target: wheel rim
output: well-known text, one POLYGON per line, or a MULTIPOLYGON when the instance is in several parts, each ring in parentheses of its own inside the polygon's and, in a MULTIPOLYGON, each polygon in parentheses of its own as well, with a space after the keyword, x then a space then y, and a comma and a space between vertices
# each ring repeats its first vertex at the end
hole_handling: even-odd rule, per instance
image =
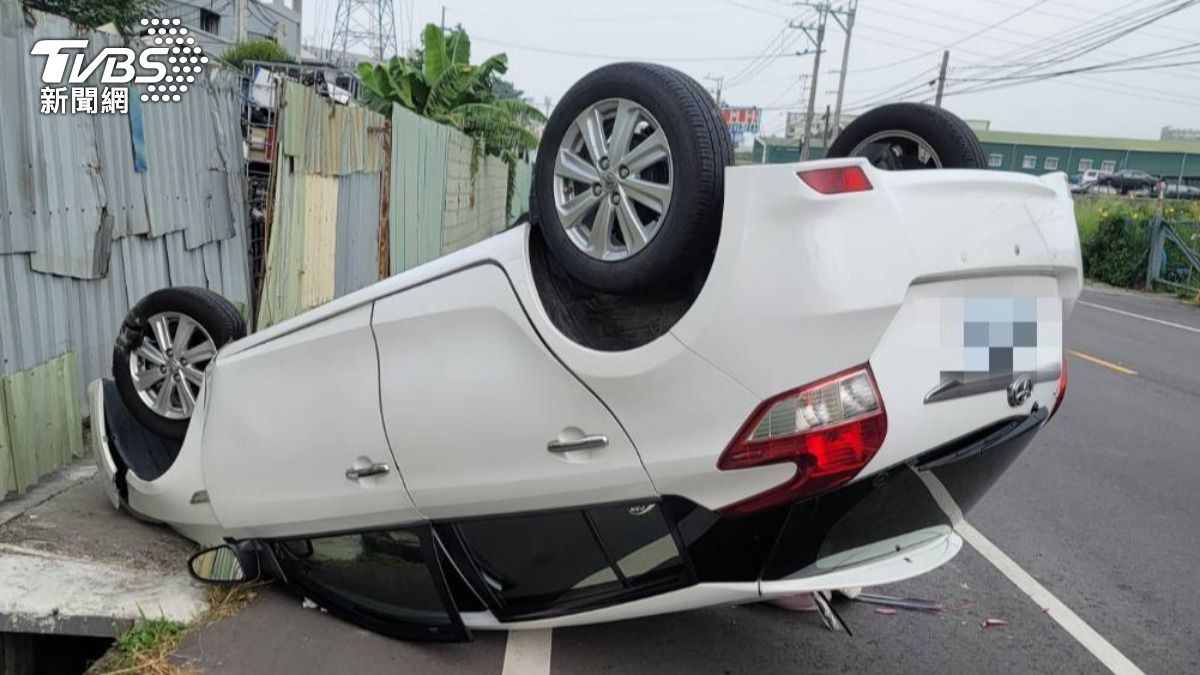
POLYGON ((151 316, 148 321, 149 333, 145 335, 139 347, 130 354, 130 370, 135 390, 143 403, 160 416, 170 419, 186 419, 191 416, 203 381, 203 373, 217 352, 214 340, 202 326, 188 316, 175 312, 163 312, 151 316))
POLYGON ((921 136, 902 130, 888 130, 873 134, 857 145, 849 155, 867 158, 873 166, 888 170, 941 169, 943 165, 937 152, 921 136))
POLYGON ((611 262, 625 259, 643 250, 659 232, 670 208, 673 192, 673 173, 671 149, 664 130, 651 113, 637 103, 623 98, 612 98, 592 104, 577 117, 564 135, 556 154, 554 170, 554 195, 559 222, 574 245, 591 258, 611 262))

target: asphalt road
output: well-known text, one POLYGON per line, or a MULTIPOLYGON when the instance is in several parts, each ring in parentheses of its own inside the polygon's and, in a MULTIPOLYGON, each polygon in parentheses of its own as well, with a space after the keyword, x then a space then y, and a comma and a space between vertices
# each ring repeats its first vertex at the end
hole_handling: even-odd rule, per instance
POLYGON ((824 630, 815 616, 761 605, 712 609, 553 632, 548 668, 544 652, 534 655, 532 668, 515 669, 518 648, 503 635, 481 633, 471 645, 413 645, 386 639, 304 608, 291 597, 273 591, 238 615, 195 632, 181 648, 180 658, 209 673, 319 672, 626 673, 1097 673, 1125 659, 1147 673, 1200 673, 1200 575, 1195 572, 1200 559, 1200 311, 1172 300, 1088 289, 1068 324, 1067 342, 1072 351, 1068 401, 1060 413, 968 518, 977 530, 1060 601, 1114 650, 1063 628, 1064 612, 1035 601, 989 558, 968 544, 950 564, 922 577, 877 591, 937 600, 947 607, 945 612, 883 615, 863 603, 841 602, 839 610, 854 632, 854 638, 824 630), (1007 626, 982 628, 988 618, 1005 619, 1007 626))

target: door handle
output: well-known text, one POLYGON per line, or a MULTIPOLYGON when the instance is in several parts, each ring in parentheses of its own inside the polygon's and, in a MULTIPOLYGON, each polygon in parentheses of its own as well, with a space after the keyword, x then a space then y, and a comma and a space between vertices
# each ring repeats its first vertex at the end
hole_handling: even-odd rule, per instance
POLYGON ((390 472, 390 468, 387 464, 379 463, 374 463, 369 466, 360 469, 352 468, 346 470, 345 475, 347 479, 354 481, 364 478, 385 475, 390 472))
POLYGON ((552 453, 562 453, 576 451, 598 449, 607 447, 609 442, 607 435, 601 434, 594 434, 592 435, 586 435, 580 438, 571 440, 563 440, 555 439, 548 442, 547 446, 547 450, 552 453))

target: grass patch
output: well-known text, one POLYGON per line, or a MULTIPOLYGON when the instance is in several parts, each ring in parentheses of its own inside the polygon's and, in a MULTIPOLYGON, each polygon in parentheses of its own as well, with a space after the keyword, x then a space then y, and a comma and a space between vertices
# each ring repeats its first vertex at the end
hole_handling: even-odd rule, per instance
POLYGON ((135 623, 132 627, 117 637, 114 645, 104 657, 89 669, 89 673, 100 675, 183 675, 194 671, 186 670, 171 662, 170 657, 182 639, 187 629, 186 625, 163 619, 143 619, 135 623))
POLYGON ((197 624, 208 624, 232 616, 258 597, 261 588, 269 582, 258 582, 226 586, 213 585, 208 587, 208 597, 210 604, 210 608, 197 624))
POLYGON ((88 670, 89 675, 191 675, 197 671, 188 668, 172 655, 191 628, 209 624, 231 616, 258 597, 260 590, 268 582, 260 582, 227 586, 208 586, 209 609, 192 624, 182 624, 163 619, 141 619, 118 637, 109 652, 88 670))

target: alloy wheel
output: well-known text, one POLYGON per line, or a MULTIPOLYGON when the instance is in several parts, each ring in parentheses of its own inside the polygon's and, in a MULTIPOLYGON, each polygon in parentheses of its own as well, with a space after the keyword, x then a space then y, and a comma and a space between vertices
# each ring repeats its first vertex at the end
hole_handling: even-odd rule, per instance
POLYGON ((143 339, 141 345, 131 353, 129 364, 134 387, 141 401, 160 416, 174 420, 191 418, 203 380, 203 372, 217 352, 215 342, 204 327, 189 317, 177 312, 163 312, 149 317, 148 324, 151 330, 143 339))
POLYGON ((878 132, 866 138, 851 151, 850 156, 867 158, 873 166, 887 170, 938 169, 943 168, 941 160, 936 152, 926 140, 913 133, 897 129, 878 132))
POLYGON ((600 101, 586 108, 567 130, 556 154, 554 170, 555 203, 560 223, 575 246, 591 258, 604 261, 620 261, 636 254, 658 235, 670 207, 673 193, 673 176, 670 145, 665 132, 653 115, 639 104, 625 98, 613 98, 600 101))

